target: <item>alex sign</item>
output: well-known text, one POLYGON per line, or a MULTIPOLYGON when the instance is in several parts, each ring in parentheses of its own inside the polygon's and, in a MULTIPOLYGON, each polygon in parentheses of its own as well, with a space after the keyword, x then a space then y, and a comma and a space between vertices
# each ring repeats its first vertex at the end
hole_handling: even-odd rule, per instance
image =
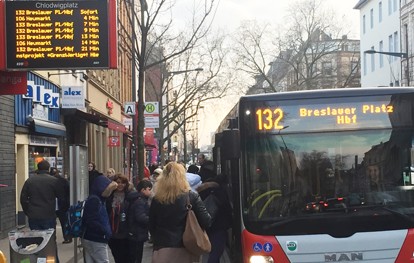
POLYGON ((47 106, 50 108, 59 108, 59 102, 60 94, 58 93, 54 93, 51 89, 47 89, 42 85, 38 85, 33 82, 35 81, 27 81, 27 91, 26 95, 23 95, 23 98, 27 99, 31 99, 34 101, 32 102, 37 102, 41 104, 42 105, 47 106))
POLYGON ((83 86, 62 86, 62 108, 85 108, 85 95, 83 86))

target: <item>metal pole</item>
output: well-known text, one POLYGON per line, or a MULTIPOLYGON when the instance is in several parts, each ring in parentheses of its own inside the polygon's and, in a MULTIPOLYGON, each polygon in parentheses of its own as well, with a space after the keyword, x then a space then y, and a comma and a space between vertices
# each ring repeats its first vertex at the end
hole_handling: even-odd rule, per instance
POLYGON ((186 126, 186 117, 185 108, 184 110, 184 117, 183 132, 184 148, 184 158, 183 158, 185 165, 187 162, 187 146, 186 131, 187 133, 186 126))
POLYGON ((132 152, 132 156, 130 165, 132 166, 132 178, 135 185, 137 173, 137 143, 138 145, 137 138, 137 124, 138 126, 137 118, 136 87, 136 45, 135 22, 135 1, 133 0, 132 1, 131 11, 132 21, 132 63, 132 100, 135 104, 135 113, 133 116, 132 139, 132 146, 131 148, 132 152))

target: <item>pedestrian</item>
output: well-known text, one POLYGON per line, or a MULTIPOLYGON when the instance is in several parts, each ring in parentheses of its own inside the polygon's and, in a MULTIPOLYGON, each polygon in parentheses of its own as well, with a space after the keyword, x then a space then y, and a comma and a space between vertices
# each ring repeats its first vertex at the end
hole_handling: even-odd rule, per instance
POLYGON ((202 182, 206 182, 210 179, 214 177, 215 177, 216 174, 214 170, 214 165, 213 161, 208 160, 204 160, 202 164, 198 173, 200 175, 202 182))
POLYGON ((61 176, 58 169, 54 167, 53 166, 50 170, 50 174, 56 178, 58 179, 58 183, 59 187, 64 190, 63 191, 64 199, 58 200, 57 205, 56 216, 58 217, 61 227, 63 239, 64 239, 62 243, 67 244, 72 242, 72 238, 71 236, 66 234, 65 231, 65 226, 67 221, 67 217, 66 213, 70 205, 70 188, 69 183, 67 179, 61 176))
POLYGON ((227 180, 225 175, 220 174, 220 175, 215 176, 208 181, 201 184, 197 189, 202 200, 205 201, 211 195, 213 195, 209 198, 214 198, 213 204, 206 203, 206 206, 212 217, 212 226, 206 230, 209 237, 211 245, 211 250, 209 254, 203 256, 203 263, 219 263, 226 246, 227 236, 228 236, 227 231, 232 225, 232 207, 229 200, 226 189, 226 184, 227 180), (215 206, 210 209, 209 205, 215 206))
POLYGON ((93 181, 90 193, 85 203, 83 217, 83 226, 86 228, 82 239, 82 243, 85 263, 109 263, 108 246, 108 242, 112 234, 108 215, 105 204, 106 199, 117 187, 117 183, 108 179, 105 175, 98 175, 93 181))
POLYGON ((206 158, 204 154, 200 153, 197 157, 199 165, 202 166, 206 160, 206 158))
POLYGON ((155 169, 150 179, 151 182, 153 186, 152 187, 152 196, 154 195, 155 191, 157 178, 161 175, 163 170, 160 168, 156 168, 158 169, 155 169))
POLYGON ((126 197, 129 192, 129 182, 127 177, 121 174, 116 174, 114 180, 118 185, 117 187, 108 198, 106 201, 106 207, 107 209, 111 227, 112 235, 108 243, 112 253, 114 259, 116 263, 123 263, 127 262, 128 256, 128 230, 127 217, 128 203, 126 197))
POLYGON ((89 189, 89 193, 90 193, 93 182, 98 176, 102 175, 102 173, 101 173, 96 170, 96 166, 95 163, 90 161, 88 164, 88 169, 89 177, 88 175, 89 189))
POLYGON ((151 195, 152 185, 151 181, 145 180, 141 180, 136 187, 137 191, 129 193, 127 197, 129 205, 127 220, 128 220, 128 236, 129 260, 124 262, 133 263, 141 263, 143 255, 144 243, 149 237, 148 233, 149 215, 149 205, 148 200, 151 195))
POLYGON ((201 178, 198 174, 189 172, 187 170, 186 175, 187 181, 189 182, 191 189, 192 190, 196 192, 197 187, 199 187, 202 183, 201 178))
POLYGON ((195 174, 198 174, 199 172, 199 167, 197 165, 193 164, 191 165, 187 168, 187 172, 195 174))
MULTIPOLYGON (((38 169, 35 175, 26 180, 23 186, 20 197, 20 201, 23 211, 28 218, 29 228, 32 230, 46 230, 52 228, 56 230, 56 199, 60 202, 64 202, 64 190, 59 185, 58 179, 50 175, 49 172, 50 165, 48 161, 43 160, 38 163, 38 169)), ((57 245, 56 248, 56 262, 59 262, 57 250, 57 245)), ((55 239, 54 242, 56 242, 56 235, 54 235, 55 239)))
POLYGON ((181 164, 174 162, 169 162, 165 167, 162 174, 158 177, 157 184, 157 191, 156 191, 150 207, 149 222, 149 227, 150 233, 153 239, 153 246, 154 248, 152 260, 153 263, 170 263, 172 259, 176 262, 190 263, 199 261, 199 257, 192 254, 184 248, 182 237, 185 229, 187 213, 187 201, 189 197, 194 212, 201 227, 207 229, 211 224, 211 218, 198 194, 190 190, 190 186, 186 178, 186 170, 181 164))
POLYGON ((114 180, 116 172, 114 168, 108 168, 106 174, 106 175, 110 180, 114 180))

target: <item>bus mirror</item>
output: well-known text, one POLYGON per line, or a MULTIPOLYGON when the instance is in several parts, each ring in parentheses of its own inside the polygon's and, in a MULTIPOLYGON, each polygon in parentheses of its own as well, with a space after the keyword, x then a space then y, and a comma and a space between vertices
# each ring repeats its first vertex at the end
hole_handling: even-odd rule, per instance
POLYGON ((221 158, 224 160, 236 159, 240 158, 240 145, 239 140, 240 136, 239 134, 239 130, 224 130, 222 133, 222 139, 221 137, 222 143, 220 150, 221 158))

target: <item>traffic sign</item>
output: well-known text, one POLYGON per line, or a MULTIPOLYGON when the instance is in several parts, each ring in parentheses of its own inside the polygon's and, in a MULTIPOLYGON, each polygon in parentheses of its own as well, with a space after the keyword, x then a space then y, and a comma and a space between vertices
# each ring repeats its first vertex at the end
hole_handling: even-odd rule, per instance
POLYGON ((145 102, 145 105, 144 116, 159 116, 159 103, 157 102, 145 102))
POLYGON ((135 106, 135 102, 125 102, 124 107, 125 114, 130 115, 135 115, 135 110, 136 112, 135 106))

